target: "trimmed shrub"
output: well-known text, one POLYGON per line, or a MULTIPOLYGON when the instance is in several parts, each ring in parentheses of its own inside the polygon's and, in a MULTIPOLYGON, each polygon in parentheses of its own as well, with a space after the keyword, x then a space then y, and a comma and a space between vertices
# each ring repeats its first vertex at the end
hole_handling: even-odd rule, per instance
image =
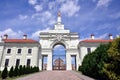
POLYGON ((8 75, 8 71, 6 66, 2 72, 2 79, 6 79, 8 75))
POLYGON ((16 66, 14 70, 14 76, 18 76, 19 72, 18 70, 18 66, 16 66))
POLYGON ((1 70, 0 72, 0 79, 1 77, 1 70))
POLYGON ((38 66, 36 71, 39 72, 39 68, 38 66))
POLYGON ((1 72, 0 73, 0 77, 2 74, 2 78, 4 79, 7 78, 8 75, 10 78, 23 75, 26 74, 34 73, 35 72, 39 72, 39 67, 33 66, 35 67, 29 66, 27 66, 23 65, 25 66, 19 65, 21 66, 16 66, 14 69, 13 65, 10 69, 9 73, 8 73, 7 67, 5 67, 2 73, 1 75, 1 72))
POLYGON ((22 73, 23 72, 22 74, 24 75, 26 71, 26 68, 24 64, 22 71, 23 69, 22 73))
POLYGON ((22 75, 23 75, 23 68, 21 64, 19 67, 19 76, 22 75))
POLYGON ((14 75, 14 71, 13 66, 12 66, 9 72, 9 77, 13 77, 14 75))

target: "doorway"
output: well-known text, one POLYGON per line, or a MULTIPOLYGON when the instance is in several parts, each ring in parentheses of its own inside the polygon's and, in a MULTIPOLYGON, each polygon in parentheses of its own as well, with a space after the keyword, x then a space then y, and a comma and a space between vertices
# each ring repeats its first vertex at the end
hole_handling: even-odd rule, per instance
POLYGON ((76 55, 71 55, 71 64, 72 70, 76 70, 76 55))
POLYGON ((43 55, 42 58, 42 70, 47 70, 47 60, 48 56, 47 55, 43 55))

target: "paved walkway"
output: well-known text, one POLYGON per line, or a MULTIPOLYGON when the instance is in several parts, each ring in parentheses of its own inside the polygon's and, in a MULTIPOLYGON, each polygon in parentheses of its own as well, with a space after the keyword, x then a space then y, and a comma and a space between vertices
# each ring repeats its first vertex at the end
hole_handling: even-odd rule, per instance
POLYGON ((29 75, 28 76, 16 79, 17 80, 95 80, 91 78, 90 78, 79 73, 74 71, 44 71, 42 72, 41 72, 29 75))

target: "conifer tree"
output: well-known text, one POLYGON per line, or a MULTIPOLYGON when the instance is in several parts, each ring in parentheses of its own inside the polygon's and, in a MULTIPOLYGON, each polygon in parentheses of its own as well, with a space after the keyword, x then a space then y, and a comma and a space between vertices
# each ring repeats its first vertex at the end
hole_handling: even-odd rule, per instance
POLYGON ((23 76, 25 74, 26 70, 26 68, 24 64, 22 71, 23 69, 22 73, 23 71, 23 76))
POLYGON ((2 79, 6 79, 8 75, 8 72, 7 67, 5 67, 2 73, 2 79))
POLYGON ((94 52, 87 54, 84 58, 82 64, 83 65, 79 67, 79 71, 80 69, 82 73, 91 77, 102 80, 106 80, 105 75, 103 75, 102 68, 103 70, 104 62, 108 61, 108 56, 107 51, 109 48, 110 44, 105 44, 107 45, 103 44, 105 45, 101 45, 98 47, 97 48, 94 52))
POLYGON ((104 66, 103 71, 109 80, 120 80, 120 38, 116 38, 112 43, 108 51, 109 61, 105 63, 104 62, 104 66))
POLYGON ((14 71, 13 67, 14 66, 12 66, 9 72, 9 77, 13 77, 14 76, 14 72, 13 69, 14 71))
POLYGON ((18 71, 18 66, 16 66, 14 70, 14 76, 18 76, 19 72, 18 71))
POLYGON ((1 70, 0 72, 0 79, 1 77, 1 70))
POLYGON ((23 68, 21 64, 19 67, 19 76, 23 74, 23 68))

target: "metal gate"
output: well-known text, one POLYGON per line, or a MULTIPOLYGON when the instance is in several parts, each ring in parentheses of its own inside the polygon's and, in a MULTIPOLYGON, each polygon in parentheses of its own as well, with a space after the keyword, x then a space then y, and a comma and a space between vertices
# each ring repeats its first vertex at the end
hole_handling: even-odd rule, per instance
POLYGON ((64 55, 53 55, 53 62, 52 60, 53 64, 53 70, 66 70, 66 56, 64 55))

